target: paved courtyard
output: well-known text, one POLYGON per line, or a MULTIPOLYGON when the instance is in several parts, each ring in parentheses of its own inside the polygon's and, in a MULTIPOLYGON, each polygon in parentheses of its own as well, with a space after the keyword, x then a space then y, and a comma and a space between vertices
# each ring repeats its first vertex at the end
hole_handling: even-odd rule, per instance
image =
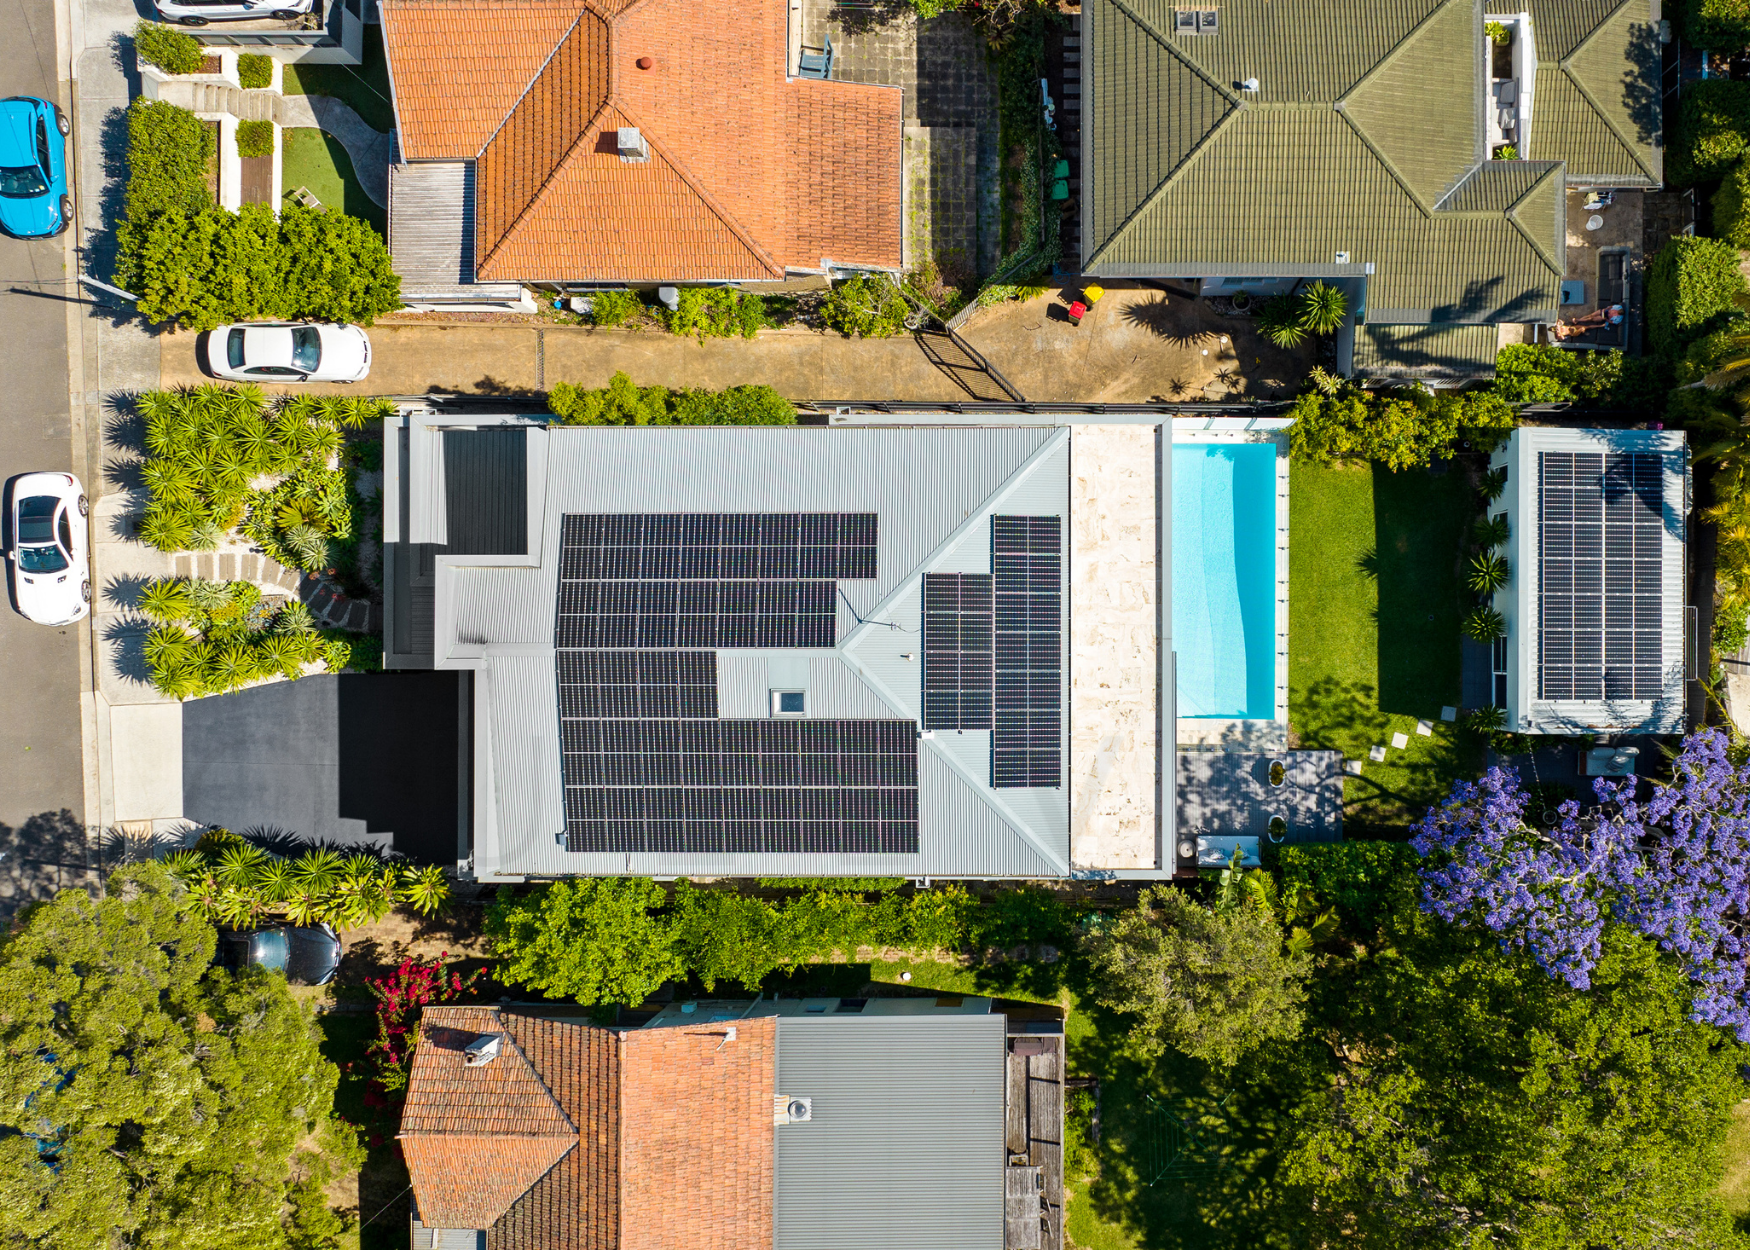
POLYGON ((1289 751, 1278 756, 1220 751, 1180 752, 1178 768, 1178 810, 1180 834, 1195 836, 1266 836, 1271 817, 1281 816, 1287 825, 1286 842, 1335 841, 1341 837, 1343 776, 1341 751, 1289 751), (1287 764, 1285 785, 1271 788, 1267 774, 1272 758, 1280 758, 1287 764))
POLYGON ((805 47, 820 49, 831 38, 834 79, 894 86, 904 91, 904 151, 906 198, 905 265, 912 269, 931 257, 951 279, 956 271, 986 274, 995 268, 1000 249, 1000 219, 996 82, 983 39, 966 16, 957 12, 922 21, 907 4, 883 2, 873 9, 844 9, 833 0, 803 0, 802 41, 805 47))

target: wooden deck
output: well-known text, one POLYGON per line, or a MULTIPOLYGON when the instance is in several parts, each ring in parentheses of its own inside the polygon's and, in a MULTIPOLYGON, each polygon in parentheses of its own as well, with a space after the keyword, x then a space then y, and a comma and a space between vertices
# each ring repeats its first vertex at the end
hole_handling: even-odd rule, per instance
POLYGON ((1059 1033, 1010 1033, 1007 1059, 1006 1142, 1009 1166, 1005 1186, 1006 1245, 1011 1250, 1061 1250, 1063 1240, 1064 1037, 1059 1033))
POLYGON ((241 158, 241 199, 244 204, 272 204, 273 156, 241 158))

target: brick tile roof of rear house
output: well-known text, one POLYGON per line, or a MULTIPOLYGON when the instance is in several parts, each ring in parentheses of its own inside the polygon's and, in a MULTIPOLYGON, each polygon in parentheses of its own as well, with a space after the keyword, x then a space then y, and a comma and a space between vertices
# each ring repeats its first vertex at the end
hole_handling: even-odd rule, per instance
POLYGON ((832 1244, 836 1250, 1003 1250, 1014 1245, 1056 1250, 1055 1236, 1040 1240, 1041 1196, 1061 1216, 1061 1022, 1050 1011, 1022 1013, 1025 1045, 1012 1042, 1008 1020, 987 997, 765 1000, 672 1004, 640 1027, 604 1028, 489 1006, 426 1009, 398 1137, 411 1180, 413 1250, 679 1250, 795 1250, 832 1244), (1011 1110, 1004 1100, 1009 1084, 1037 1076, 1031 1096, 1011 1110), (1022 1177, 1004 1162, 1017 1153, 1031 1157, 1022 1177))
POLYGON ((828 265, 895 269, 901 264, 901 92, 886 87, 789 77, 786 0, 382 0, 382 20, 403 160, 410 162, 473 162, 472 276, 480 282, 778 280, 791 270, 819 272, 828 265))
POLYGON ((1565 188, 1657 188, 1662 178, 1659 113, 1659 0, 1445 0, 1247 0, 1177 5, 1090 0, 1084 15, 1085 131, 1080 229, 1083 272, 1114 277, 1321 278, 1351 283, 1370 325, 1554 320, 1564 271, 1565 188), (1497 50, 1484 33, 1485 20, 1510 27, 1510 43, 1497 50), (1490 159, 1508 145, 1522 160, 1490 159))

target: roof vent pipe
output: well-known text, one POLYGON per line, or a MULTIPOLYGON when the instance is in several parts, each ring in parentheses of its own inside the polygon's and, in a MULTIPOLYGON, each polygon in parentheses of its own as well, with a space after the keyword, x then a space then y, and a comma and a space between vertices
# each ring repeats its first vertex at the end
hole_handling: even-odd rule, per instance
POLYGON ((1257 93, 1260 88, 1259 80, 1255 77, 1249 77, 1240 84, 1242 90, 1252 93, 1257 93))
POLYGON ((648 70, 653 68, 654 63, 653 58, 647 56, 643 56, 636 59, 636 67, 641 70, 648 70))
POLYGON ((502 1035, 497 1033, 481 1034, 467 1045, 464 1050, 466 1067, 479 1067, 490 1063, 500 1054, 502 1035))

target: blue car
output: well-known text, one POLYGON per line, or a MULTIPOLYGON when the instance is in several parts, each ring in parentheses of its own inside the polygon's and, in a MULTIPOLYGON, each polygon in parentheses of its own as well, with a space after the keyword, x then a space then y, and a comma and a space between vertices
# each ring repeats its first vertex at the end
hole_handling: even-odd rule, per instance
POLYGON ((57 106, 36 97, 18 96, 0 100, 0 230, 19 238, 43 238, 58 235, 72 223, 72 203, 69 191, 65 136, 69 133, 69 122, 57 106))

